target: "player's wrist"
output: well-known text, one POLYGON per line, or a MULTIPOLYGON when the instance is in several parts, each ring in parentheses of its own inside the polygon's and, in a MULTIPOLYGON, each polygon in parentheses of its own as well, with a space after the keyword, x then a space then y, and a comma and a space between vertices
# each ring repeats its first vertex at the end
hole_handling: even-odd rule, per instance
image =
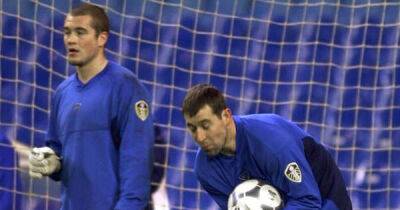
POLYGON ((45 159, 48 161, 48 164, 53 166, 54 168, 55 169, 51 170, 52 172, 51 174, 59 172, 61 168, 61 161, 60 157, 59 157, 55 154, 50 155, 48 158, 45 159))

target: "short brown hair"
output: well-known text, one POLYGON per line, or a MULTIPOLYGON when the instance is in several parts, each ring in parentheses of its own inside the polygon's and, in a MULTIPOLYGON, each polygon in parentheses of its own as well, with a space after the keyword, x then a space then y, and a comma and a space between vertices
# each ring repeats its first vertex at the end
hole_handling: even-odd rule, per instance
POLYGON ((92 20, 91 25, 94 29, 96 32, 96 36, 97 36, 102 32, 109 32, 109 21, 108 17, 105 12, 104 9, 99 6, 87 3, 82 3, 77 7, 71 10, 70 15, 73 16, 81 16, 88 15, 92 17, 92 20))
POLYGON ((199 84, 190 88, 183 102, 182 111, 184 115, 187 114, 191 117, 195 116, 200 109, 206 105, 210 106, 214 114, 220 118, 223 110, 227 108, 224 97, 220 91, 213 86, 208 84, 199 84))

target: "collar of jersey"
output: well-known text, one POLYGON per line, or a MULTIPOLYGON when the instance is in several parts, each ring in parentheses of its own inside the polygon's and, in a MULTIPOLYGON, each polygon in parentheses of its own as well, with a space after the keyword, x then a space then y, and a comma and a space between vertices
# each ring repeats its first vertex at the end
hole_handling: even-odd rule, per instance
POLYGON ((111 62, 109 61, 102 71, 101 71, 92 78, 86 83, 83 83, 79 78, 77 73, 75 73, 75 79, 77 86, 77 87, 82 88, 90 86, 90 84, 95 83, 95 81, 99 80, 104 74, 106 74, 110 68, 109 67, 111 62))

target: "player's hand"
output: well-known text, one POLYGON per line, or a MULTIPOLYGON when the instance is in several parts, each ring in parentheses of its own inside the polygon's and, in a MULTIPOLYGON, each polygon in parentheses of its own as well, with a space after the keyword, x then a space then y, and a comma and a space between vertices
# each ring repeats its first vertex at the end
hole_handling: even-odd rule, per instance
POLYGON ((60 170, 61 166, 60 159, 51 148, 47 147, 41 147, 39 148, 33 148, 29 155, 29 173, 31 177, 36 178, 42 178, 43 176, 47 176, 51 174, 60 170))

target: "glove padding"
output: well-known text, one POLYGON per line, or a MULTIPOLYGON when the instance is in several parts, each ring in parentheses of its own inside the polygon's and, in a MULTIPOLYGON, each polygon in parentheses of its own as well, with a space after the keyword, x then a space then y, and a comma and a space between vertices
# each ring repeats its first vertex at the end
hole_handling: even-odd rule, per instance
POLYGON ((60 159, 51 148, 47 147, 41 147, 39 148, 33 148, 29 155, 29 173, 31 177, 36 178, 42 178, 43 176, 47 176, 52 174, 60 170, 61 166, 60 159))

